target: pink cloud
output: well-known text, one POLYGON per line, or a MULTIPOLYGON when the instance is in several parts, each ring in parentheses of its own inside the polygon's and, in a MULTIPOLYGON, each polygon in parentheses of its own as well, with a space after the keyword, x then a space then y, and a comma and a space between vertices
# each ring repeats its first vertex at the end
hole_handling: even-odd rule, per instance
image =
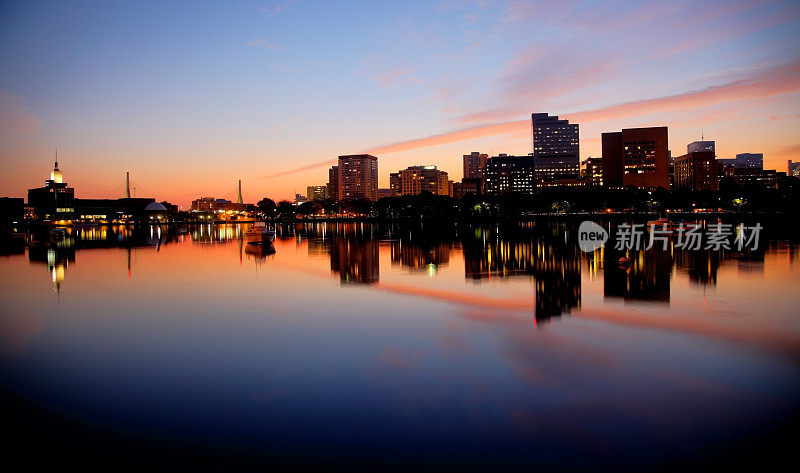
POLYGON ((730 83, 663 97, 632 102, 590 111, 568 114, 569 119, 580 123, 585 122, 600 121, 609 119, 645 115, 683 110, 722 103, 739 101, 745 99, 763 98, 800 91, 800 61, 793 62, 760 71, 747 78, 735 81, 730 83))
MULTIPOLYGON (((723 103, 776 96, 800 91, 800 60, 791 63, 765 69, 746 78, 725 84, 668 96, 626 103, 589 111, 567 114, 566 118, 578 123, 584 123, 686 110, 723 103)), ((529 128, 530 124, 527 119, 487 125, 480 125, 418 139, 409 140, 373 148, 369 152, 375 154, 383 154, 422 148, 490 136, 512 133, 519 133, 529 128)))

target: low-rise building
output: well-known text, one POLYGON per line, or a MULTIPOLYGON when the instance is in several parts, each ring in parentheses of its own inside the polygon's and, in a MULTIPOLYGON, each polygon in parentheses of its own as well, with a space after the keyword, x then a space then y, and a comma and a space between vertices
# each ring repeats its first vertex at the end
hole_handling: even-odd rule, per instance
POLYGON ((416 195, 424 191, 430 192, 436 195, 450 195, 450 189, 448 173, 437 169, 436 166, 411 166, 406 169, 390 174, 390 188, 392 195, 416 195))

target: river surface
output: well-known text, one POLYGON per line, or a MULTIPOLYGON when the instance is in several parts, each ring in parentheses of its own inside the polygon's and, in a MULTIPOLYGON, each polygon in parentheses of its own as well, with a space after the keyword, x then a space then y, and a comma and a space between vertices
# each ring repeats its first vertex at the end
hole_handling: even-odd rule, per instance
POLYGON ((636 469, 710 461, 770 440, 798 418, 800 391, 800 248, 795 241, 765 240, 758 251, 680 251, 676 249, 627 252, 631 264, 621 267, 614 251, 581 252, 567 224, 551 223, 428 230, 359 223, 281 225, 273 245, 248 245, 247 225, 72 229, 64 239, 6 248, 0 258, 0 384, 7 402, 51 423, 119 448, 225 466, 407 468, 438 466, 449 468, 524 467, 636 469))

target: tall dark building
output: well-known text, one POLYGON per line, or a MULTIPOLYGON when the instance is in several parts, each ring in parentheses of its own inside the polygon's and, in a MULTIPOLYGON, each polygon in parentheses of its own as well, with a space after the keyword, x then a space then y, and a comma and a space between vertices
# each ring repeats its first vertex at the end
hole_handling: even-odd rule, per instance
POLYGON ((533 194, 536 189, 535 174, 534 163, 529 156, 510 156, 503 154, 491 158, 487 161, 485 187, 486 193, 491 194, 503 194, 509 192, 517 192, 529 194, 533 194))
POLYGON ((579 124, 570 124, 568 120, 561 119, 557 116, 550 116, 546 113, 533 113, 532 118, 532 128, 533 156, 537 169, 537 180, 546 181, 561 179, 574 179, 579 177, 580 169, 579 138, 579 124))
POLYGON ((602 134, 602 149, 603 181, 605 187, 614 187, 631 186, 654 189, 658 187, 669 188, 668 128, 660 127, 624 129, 620 132, 610 132, 602 134))
POLYGON ((74 216, 75 206, 74 189, 69 187, 63 180, 62 172, 58 168, 58 163, 56 159, 54 168, 50 175, 50 179, 46 179, 44 187, 32 189, 28 189, 28 204, 33 207, 34 213, 37 219, 53 220, 70 219, 74 216))
POLYGON ((362 155, 349 155, 339 156, 338 169, 338 200, 362 198, 368 199, 373 201, 377 199, 378 177, 378 170, 377 157, 363 153, 362 155))
POLYGON ((674 159, 674 185, 675 189, 705 190, 718 190, 718 181, 715 156, 713 151, 702 151, 698 152, 692 152, 674 159))
POLYGON ((335 201, 339 201, 339 176, 338 172, 339 168, 338 166, 332 166, 329 170, 329 179, 327 185, 327 193, 329 198, 335 201))

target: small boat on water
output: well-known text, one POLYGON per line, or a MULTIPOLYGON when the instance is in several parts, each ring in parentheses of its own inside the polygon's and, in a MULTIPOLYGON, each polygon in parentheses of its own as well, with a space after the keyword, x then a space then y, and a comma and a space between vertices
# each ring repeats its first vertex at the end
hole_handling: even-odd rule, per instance
POLYGON ((249 238, 256 239, 271 241, 276 237, 276 232, 267 228, 266 225, 257 225, 245 232, 245 236, 249 238))

